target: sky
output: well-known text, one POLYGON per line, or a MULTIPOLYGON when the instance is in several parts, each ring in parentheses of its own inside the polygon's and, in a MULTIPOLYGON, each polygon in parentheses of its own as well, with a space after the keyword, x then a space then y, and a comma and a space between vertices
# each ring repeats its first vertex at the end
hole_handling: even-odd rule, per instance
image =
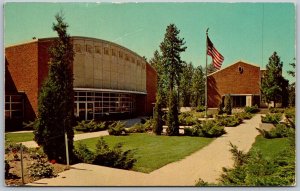
MULTIPOLYGON (((6 3, 4 7, 4 46, 30 41, 33 37, 40 38, 58 36, 51 29, 55 14, 63 10, 65 20, 70 26, 68 31, 71 36, 82 36, 98 38, 117 43, 148 59, 152 58, 155 50, 159 50, 159 45, 163 40, 166 28, 171 23, 175 24, 180 31, 179 36, 185 40, 187 48, 181 55, 183 60, 196 66, 205 66, 206 54, 206 29, 209 28, 209 36, 215 47, 224 57, 223 68, 241 60, 255 64, 264 69, 272 52, 276 51, 284 64, 283 69, 284 76, 291 81, 295 80, 285 72, 292 69, 289 65, 296 56, 295 47, 295 5, 291 3, 189 3, 109 3, 30 3, 6 3)), ((209 64, 212 59, 208 58, 209 64)))

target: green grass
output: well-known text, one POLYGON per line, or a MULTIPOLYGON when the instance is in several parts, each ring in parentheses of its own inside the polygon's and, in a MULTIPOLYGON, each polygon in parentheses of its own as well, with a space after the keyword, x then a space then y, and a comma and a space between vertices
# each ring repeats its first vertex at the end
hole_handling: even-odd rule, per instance
POLYGON ((5 142, 6 144, 11 143, 15 143, 28 141, 32 141, 34 137, 34 134, 32 132, 28 132, 26 133, 5 133, 5 142))
MULTIPOLYGON (((131 134, 127 136, 104 136, 104 140, 108 143, 110 147, 114 146, 116 143, 120 142, 124 143, 123 149, 126 150, 130 149, 134 151, 134 156, 137 160, 133 168, 134 171, 144 172, 148 173, 165 165, 172 162, 182 159, 207 145, 215 139, 210 138, 180 136, 176 137, 168 136, 158 136, 146 134, 131 134)), ((99 138, 92 138, 79 141, 85 144, 93 151, 95 151, 95 146, 99 138)), ((74 145, 78 144, 78 140, 74 145)))
POLYGON ((263 157, 270 159, 275 157, 282 151, 290 147, 289 144, 289 139, 287 138, 281 138, 267 139, 265 138, 261 135, 260 135, 256 137, 256 140, 252 147, 250 151, 251 153, 251 150, 256 149, 260 150, 262 153, 263 157))

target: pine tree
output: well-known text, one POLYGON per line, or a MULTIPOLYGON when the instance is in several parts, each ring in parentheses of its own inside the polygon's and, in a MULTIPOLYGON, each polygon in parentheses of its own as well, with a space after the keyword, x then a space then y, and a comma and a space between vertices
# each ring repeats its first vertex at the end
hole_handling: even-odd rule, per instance
POLYGON ((168 135, 179 135, 178 108, 178 103, 177 98, 178 92, 175 91, 175 85, 179 86, 180 82, 180 75, 182 71, 182 61, 180 55, 180 53, 185 51, 186 47, 184 47, 185 41, 178 36, 180 32, 174 24, 171 24, 167 27, 165 35, 164 40, 161 44, 160 47, 162 54, 163 65, 167 75, 168 79, 168 106, 167 123, 168 127, 167 132, 168 135))
POLYGON ((184 63, 180 82, 180 89, 179 87, 181 102, 183 107, 188 107, 192 105, 191 103, 192 97, 192 77, 194 73, 194 68, 192 64, 193 63, 186 64, 188 63, 184 63))
POLYGON ((283 64, 280 60, 280 58, 275 51, 270 58, 268 63, 266 67, 266 70, 263 77, 262 82, 261 89, 264 100, 265 99, 269 104, 272 100, 274 103, 274 107, 276 107, 276 102, 278 101, 282 101, 285 99, 287 99, 286 95, 287 91, 286 90, 287 80, 284 79, 282 75, 282 68, 283 64))
MULTIPOLYGON (((295 90, 296 86, 295 82, 292 82, 292 83, 288 85, 289 103, 290 106, 295 106, 295 90)), ((295 59, 294 57, 294 62, 293 62, 288 65, 292 66, 292 70, 287 71, 288 74, 294 78, 295 78, 296 74, 295 70, 296 64, 295 59)))
POLYGON ((35 136, 35 140, 43 149, 49 160, 55 159, 59 162, 66 162, 66 155, 64 133, 67 132, 70 159, 73 155, 73 142, 74 132, 72 127, 74 102, 73 81, 72 65, 74 56, 73 47, 69 36, 67 33, 68 24, 64 22, 63 14, 58 14, 55 16, 57 23, 53 23, 52 29, 57 32, 58 38, 53 43, 49 50, 50 57, 48 77, 43 84, 39 95, 38 112, 38 117, 36 123, 34 132, 35 136))
POLYGON ((163 128, 163 122, 162 118, 163 114, 162 109, 162 102, 163 102, 162 98, 164 87, 164 72, 161 59, 161 56, 157 50, 154 53, 154 57, 150 60, 150 64, 156 69, 157 73, 157 88, 156 101, 154 111, 153 121, 154 119, 153 132, 157 135, 161 135, 163 128))
POLYGON ((205 99, 205 77, 202 66, 198 66, 194 71, 194 73, 192 77, 192 94, 193 106, 196 107, 199 105, 204 105, 205 99))

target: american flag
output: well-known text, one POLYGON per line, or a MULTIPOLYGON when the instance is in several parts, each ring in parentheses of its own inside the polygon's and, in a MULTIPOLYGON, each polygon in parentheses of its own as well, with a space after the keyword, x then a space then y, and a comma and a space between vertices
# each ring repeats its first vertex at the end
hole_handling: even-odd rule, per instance
POLYGON ((208 36, 207 37, 207 55, 211 56, 212 58, 212 62, 214 67, 219 70, 221 67, 223 60, 224 62, 224 57, 216 50, 213 44, 210 40, 208 36))

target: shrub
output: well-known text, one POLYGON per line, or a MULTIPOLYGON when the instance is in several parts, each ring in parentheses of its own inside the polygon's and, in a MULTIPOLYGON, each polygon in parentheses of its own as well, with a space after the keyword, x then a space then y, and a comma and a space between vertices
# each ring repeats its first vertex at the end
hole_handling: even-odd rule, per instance
POLYGON ((224 103, 225 101, 224 105, 225 105, 224 111, 227 115, 231 115, 232 113, 232 105, 231 96, 230 95, 226 95, 225 98, 224 103))
POLYGON ((286 118, 295 118, 295 108, 289 108, 284 111, 286 118))
POLYGON ((141 124, 134 124, 133 126, 126 130, 126 132, 131 133, 144 133, 152 130, 151 129, 150 127, 150 130, 148 125, 147 127, 147 129, 145 125, 141 124))
POLYGON ((8 178, 9 177, 9 173, 10 167, 9 163, 6 159, 5 161, 5 178, 8 178))
POLYGON ((224 112, 224 104, 222 102, 219 104, 218 111, 218 115, 222 115, 224 112))
POLYGON ((98 140, 96 147, 96 151, 95 156, 93 163, 94 164, 124 169, 131 169, 136 161, 136 159, 134 159, 132 150, 130 150, 122 151, 122 144, 120 143, 116 144, 111 150, 109 147, 102 137, 98 140))
MULTIPOLYGON (((8 144, 5 148, 5 154, 12 153, 10 152, 15 153, 20 152, 21 148, 21 144, 13 143, 8 144)), ((27 147, 23 145, 22 144, 23 150, 24 152, 28 151, 28 147, 27 147)))
POLYGON ((197 106, 196 110, 197 112, 201 112, 205 111, 205 106, 201 105, 197 106))
POLYGON ((276 108, 270 107, 269 110, 270 113, 284 113, 284 109, 278 108, 276 108))
POLYGON ((214 137, 218 137, 226 133, 223 126, 220 126, 213 121, 214 120, 207 120, 209 121, 204 121, 203 124, 198 123, 188 130, 188 128, 185 128, 185 135, 192 136, 207 137, 211 138, 214 137))
POLYGON ((150 131, 151 129, 152 131, 154 121, 153 120, 151 117, 150 119, 146 120, 143 126, 144 126, 144 128, 150 131))
POLYGON ((44 160, 39 160, 32 162, 30 166, 28 168, 29 176, 33 177, 36 181, 36 179, 45 178, 50 178, 55 176, 53 168, 49 163, 44 160))
POLYGON ((235 116, 244 120, 244 119, 247 120, 252 118, 253 116, 253 114, 248 112, 238 112, 240 113, 236 113, 235 116))
POLYGON ((119 121, 117 122, 115 122, 110 125, 109 124, 108 131, 109 135, 113 135, 117 136, 122 135, 126 135, 127 133, 125 129, 125 124, 119 121))
POLYGON ((188 126, 195 125, 197 122, 197 118, 193 116, 193 114, 189 112, 185 112, 181 113, 178 117, 179 117, 179 124, 182 125, 188 126))
POLYGON ((261 116, 261 121, 264 123, 269 123, 278 124, 280 121, 282 117, 282 114, 280 113, 271 114, 267 113, 265 117, 263 116, 261 116))
POLYGON ((92 132, 101 131, 106 129, 105 123, 103 122, 97 123, 93 120, 89 121, 82 120, 84 121, 78 122, 77 126, 74 127, 75 130, 85 132, 92 132))
POLYGON ((80 162, 88 163, 92 163, 94 159, 94 153, 88 149, 86 145, 80 142, 79 143, 75 149, 74 152, 75 155, 80 162))
POLYGON ((240 124, 241 122, 242 124, 242 118, 240 118, 236 116, 217 116, 216 120, 215 121, 218 125, 223 126, 230 127, 234 127, 240 124))
POLYGON ((277 138, 288 137, 294 133, 294 129, 292 128, 287 127, 285 124, 277 124, 274 128, 269 131, 264 130, 262 129, 258 129, 261 134, 263 137, 268 139, 277 138))
POLYGON ((204 181, 203 179, 199 178, 195 185, 196 186, 200 187, 205 186, 209 186, 209 183, 204 181))
POLYGON ((259 109, 257 105, 253 106, 246 106, 244 109, 245 112, 248 113, 255 113, 259 112, 259 109))

